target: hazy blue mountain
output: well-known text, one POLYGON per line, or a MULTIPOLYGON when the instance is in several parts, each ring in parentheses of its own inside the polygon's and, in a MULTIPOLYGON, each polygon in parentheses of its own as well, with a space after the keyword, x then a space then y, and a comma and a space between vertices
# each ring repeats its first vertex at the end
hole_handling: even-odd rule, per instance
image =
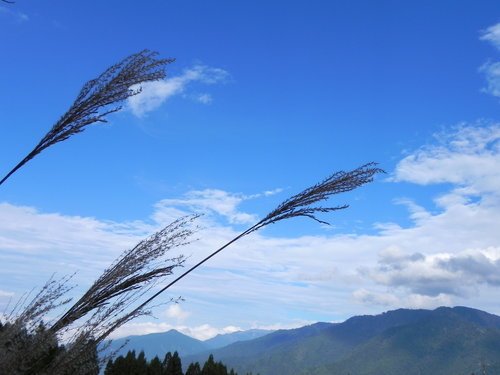
POLYGON ((258 338, 273 332, 274 331, 268 330, 252 329, 245 331, 240 331, 228 334, 220 334, 210 339, 203 341, 210 349, 220 348, 231 344, 240 341, 246 341, 258 338))
POLYGON ((246 331, 241 331, 228 334, 220 334, 206 341, 202 341, 183 334, 175 330, 171 330, 166 332, 143 335, 129 336, 124 338, 113 340, 110 346, 106 351, 106 353, 117 350, 123 346, 117 353, 117 355, 125 354, 130 350, 134 350, 138 353, 143 350, 145 352, 146 358, 151 359, 157 355, 161 360, 169 350, 171 352, 177 351, 182 358, 191 355, 219 348, 240 341, 249 340, 263 336, 274 331, 253 329, 246 331))
MULTIPOLYGON (((288 374, 329 375, 333 374, 386 375, 406 373, 404 375, 431 374, 470 374, 478 371, 481 361, 489 365, 488 374, 500 374, 500 317, 477 310, 463 307, 439 308, 433 311, 400 309, 373 316, 356 316, 340 324, 320 323, 292 330, 278 331, 250 341, 238 342, 216 350, 210 350, 214 355, 216 360, 220 360, 240 373, 251 372, 263 375, 288 374)), ((184 363, 205 360, 208 352, 184 358, 184 363)))
POLYGON ((144 335, 130 336, 120 339, 113 340, 110 346, 106 352, 117 350, 126 343, 124 347, 118 351, 118 355, 125 354, 130 350, 135 350, 137 354, 142 350, 145 352, 146 358, 151 359, 157 355, 162 360, 167 352, 172 352, 177 351, 182 359, 183 357, 209 349, 209 347, 204 342, 185 335, 175 330, 159 333, 155 333, 144 335))

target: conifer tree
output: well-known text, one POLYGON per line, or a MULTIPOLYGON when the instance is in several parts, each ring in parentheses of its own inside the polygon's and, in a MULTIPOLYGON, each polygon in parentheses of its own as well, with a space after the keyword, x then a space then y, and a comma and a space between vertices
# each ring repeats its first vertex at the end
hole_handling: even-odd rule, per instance
POLYGON ((135 370, 137 373, 138 374, 146 374, 148 366, 148 363, 145 357, 145 355, 144 351, 141 351, 138 356, 136 362, 135 366, 135 370))
POLYGON ((165 375, 183 375, 182 368, 181 360, 179 356, 177 351, 174 352, 174 353, 168 361, 165 370, 165 375))
POLYGON ((172 353, 170 351, 166 353, 162 363, 164 369, 166 369, 172 357, 172 353))
POLYGON ((201 372, 201 375, 228 375, 227 368, 222 362, 215 362, 214 358, 212 354, 211 353, 208 359, 205 363, 201 372))
POLYGON ((200 366, 201 365, 197 362, 193 363, 191 363, 187 369, 186 374, 184 375, 200 375, 202 374, 200 366))
POLYGON ((164 375, 164 369, 162 363, 158 357, 159 356, 155 356, 150 362, 148 365, 147 371, 147 375, 164 375))
POLYGON ((212 354, 211 353, 209 357, 207 360, 204 365, 202 369, 202 375, 215 375, 216 373, 216 368, 214 359, 212 354))
POLYGON ((114 373, 114 364, 112 359, 109 359, 107 363, 104 371, 104 375, 113 375, 114 373))

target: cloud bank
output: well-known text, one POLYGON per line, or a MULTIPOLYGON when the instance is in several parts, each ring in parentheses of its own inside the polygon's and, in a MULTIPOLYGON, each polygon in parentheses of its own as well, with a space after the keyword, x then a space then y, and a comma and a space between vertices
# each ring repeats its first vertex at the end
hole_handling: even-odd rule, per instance
MULTIPOLYGON (((397 164, 388 183, 397 188, 402 181, 425 189, 429 186, 440 188, 431 205, 426 207, 413 198, 399 196, 395 203, 407 207, 410 224, 403 226, 396 222, 376 223, 376 234, 333 234, 329 232, 288 238, 267 235, 265 231, 244 239, 225 251, 177 285, 165 298, 181 296, 186 300, 180 305, 169 306, 166 312, 156 313, 158 322, 136 321, 122 328, 116 335, 151 332, 174 327, 199 339, 222 332, 228 325, 245 328, 278 324, 283 326, 292 325, 300 319, 310 321, 343 319, 355 313, 371 313, 398 307, 435 307, 440 305, 467 304, 500 314, 496 301, 500 284, 500 190, 500 124, 459 125, 437 136, 432 144, 425 145, 406 156, 397 164)), ((156 204, 150 218, 126 223, 109 222, 96 219, 38 212, 35 208, 0 203, 0 273, 3 277, 0 303, 7 297, 32 288, 34 282, 39 285, 55 271, 63 269, 66 273, 80 268, 78 277, 85 286, 123 250, 130 248, 141 238, 180 215, 191 212, 204 212, 203 230, 198 233, 199 240, 183 250, 189 257, 187 266, 193 264, 238 234, 237 225, 255 220, 255 215, 239 208, 243 202, 280 193, 280 189, 253 195, 227 192, 219 189, 192 190, 180 197, 163 199, 156 204)))

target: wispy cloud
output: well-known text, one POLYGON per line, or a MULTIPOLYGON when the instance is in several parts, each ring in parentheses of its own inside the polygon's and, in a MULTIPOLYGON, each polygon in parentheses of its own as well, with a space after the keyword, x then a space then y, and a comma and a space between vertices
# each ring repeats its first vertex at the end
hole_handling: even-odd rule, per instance
POLYGON ((467 126, 463 125, 454 128, 452 132, 444 132, 435 135, 436 143, 424 146, 406 157, 398 163, 394 174, 393 181, 404 181, 424 185, 447 183, 456 184, 456 192, 466 194, 489 192, 497 192, 500 185, 500 175, 498 171, 500 164, 500 124, 485 125, 480 124, 467 126))
POLYGON ((154 225, 142 221, 123 223, 99 220, 90 217, 68 216, 55 213, 43 213, 31 207, 17 206, 6 203, 0 203, 0 273, 2 277, 0 281, 2 285, 11 284, 16 294, 16 298, 35 287, 41 287, 55 271, 60 275, 78 272, 79 283, 84 287, 89 285, 121 252, 133 246, 155 229, 154 225))
POLYGON ((213 99, 211 95, 206 93, 202 94, 200 94, 196 96, 196 100, 204 104, 208 104, 212 103, 213 99))
POLYGON ((496 48, 500 50, 500 23, 498 23, 486 29, 487 30, 482 31, 480 39, 492 43, 496 48))
POLYGON ((13 292, 3 291, 5 290, 0 290, 0 297, 9 297, 14 296, 14 293, 13 292))
POLYGON ((18 23, 23 23, 29 21, 29 16, 26 14, 17 10, 14 10, 5 6, 0 5, 0 15, 4 15, 11 18, 13 20, 18 23))
POLYGON ((240 211, 237 208, 243 201, 260 197, 263 194, 257 194, 248 196, 241 194, 229 193, 225 191, 216 189, 206 189, 202 190, 191 191, 185 194, 182 198, 170 199, 165 199, 157 203, 156 208, 161 216, 161 210, 169 211, 174 207, 180 209, 186 209, 197 212, 203 212, 207 214, 217 214, 227 219, 232 224, 253 224, 257 219, 256 215, 240 211))
MULTIPOLYGON (((417 149, 398 163, 392 177, 392 184, 403 182, 415 184, 421 189, 440 184, 442 189, 430 208, 413 199, 407 198, 396 201, 407 207, 410 224, 402 226, 395 222, 378 224, 376 233, 368 235, 334 234, 326 231, 322 234, 287 238, 255 233, 220 254, 174 287, 170 293, 186 298, 184 303, 159 313, 157 323, 137 322, 127 328, 126 334, 151 332, 175 327, 198 337, 207 337, 230 324, 244 328, 281 322, 286 325, 295 319, 292 312, 307 320, 312 316, 335 320, 356 313, 366 313, 400 307, 432 307, 437 305, 470 304, 500 314, 496 298, 500 284, 500 233, 497 226, 500 221, 500 132, 498 124, 460 126, 437 136, 434 142, 417 149)), ((213 218, 202 223, 205 228, 198 233, 199 240, 183 250, 189 255, 186 266, 194 264, 238 233, 236 224, 254 220, 253 214, 241 209, 243 202, 277 192, 249 195, 237 194, 215 189, 191 191, 178 198, 164 199, 155 206, 150 218, 129 223, 106 222, 97 219, 42 213, 34 209, 5 203, 0 205, 0 270, 2 289, 17 292, 31 289, 34 283, 40 284, 56 270, 83 270, 77 277, 79 283, 86 285, 123 250, 129 248, 147 232, 185 213, 203 211, 213 218)))
POLYGON ((190 312, 183 310, 180 304, 176 303, 174 303, 169 306, 165 313, 165 316, 170 319, 172 319, 178 322, 180 322, 184 321, 191 315, 190 312))
MULTIPOLYGON (((165 79, 165 80, 142 84, 142 91, 140 94, 133 96, 128 99, 128 105, 133 114, 139 117, 158 108, 171 97, 185 93, 189 85, 196 83, 211 85, 224 82, 229 78, 229 73, 223 69, 210 67, 203 65, 196 65, 191 68, 184 70, 181 75, 165 79)), ((206 104, 212 103, 213 99, 211 95, 207 93, 190 95, 187 97, 192 97, 197 101, 206 104)))
POLYGON ((480 67, 480 71, 484 74, 487 82, 487 86, 483 90, 487 93, 500 98, 500 62, 489 62, 484 64, 480 67))
POLYGON ((353 296, 356 301, 362 304, 375 305, 381 306, 385 308, 393 308, 397 306, 405 308, 421 308, 432 309, 441 306, 448 306, 453 305, 452 298, 447 295, 442 293, 435 296, 429 296, 410 293, 403 296, 397 297, 391 292, 379 292, 369 291, 365 289, 359 289, 354 292, 353 296))
MULTIPOLYGON (((480 72, 484 73, 487 83, 487 87, 484 88, 484 91, 496 97, 500 97, 500 62, 496 61, 491 63, 491 61, 484 64, 480 67, 480 72)), ((500 51, 500 22, 482 31, 480 39, 489 42, 500 51)))

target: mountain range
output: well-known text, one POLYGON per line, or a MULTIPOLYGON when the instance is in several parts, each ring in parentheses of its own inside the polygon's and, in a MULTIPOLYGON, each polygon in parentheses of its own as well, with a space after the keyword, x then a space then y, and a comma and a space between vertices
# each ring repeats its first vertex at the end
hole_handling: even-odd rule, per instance
POLYGON ((143 350, 147 359, 151 359, 157 356, 162 360, 167 352, 173 352, 177 351, 181 357, 214 350, 231 344, 235 342, 254 339, 273 332, 269 330, 252 329, 250 330, 218 335, 208 340, 202 341, 183 334, 173 329, 165 332, 130 336, 120 339, 112 340, 106 348, 104 354, 114 352, 118 355, 124 355, 130 350, 134 350, 138 353, 143 350))
POLYGON ((373 316, 355 316, 342 323, 319 323, 295 329, 270 332, 262 331, 255 332, 249 331, 220 336, 203 342, 190 338, 175 331, 141 336, 132 336, 126 349, 145 350, 147 358, 152 358, 149 353, 157 353, 161 358, 165 353, 158 353, 168 347, 169 351, 177 350, 181 355, 184 365, 197 361, 203 363, 210 354, 239 373, 253 372, 262 375, 330 375, 334 374, 369 375, 418 375, 422 374, 445 375, 455 374, 460 375, 481 374, 500 375, 500 317, 475 309, 464 307, 441 307, 434 310, 420 310, 400 309, 373 316), (168 343, 161 338, 169 337, 168 343))

